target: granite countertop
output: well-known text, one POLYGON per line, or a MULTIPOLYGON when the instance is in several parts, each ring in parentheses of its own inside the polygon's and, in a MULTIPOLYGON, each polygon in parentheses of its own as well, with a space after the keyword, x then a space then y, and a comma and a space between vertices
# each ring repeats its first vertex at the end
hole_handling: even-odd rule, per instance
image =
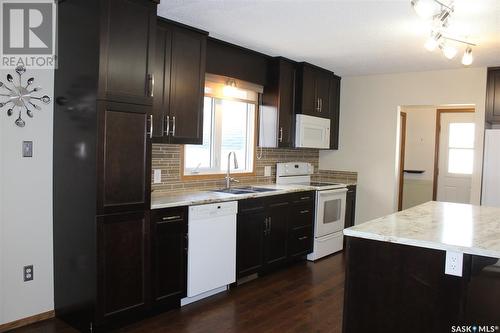
POLYGON ((367 222, 344 230, 344 235, 354 237, 408 245, 426 248, 457 252, 469 254, 500 258, 500 208, 462 204, 438 202, 431 201, 421 205, 367 222))
POLYGON ((255 185, 255 187, 273 189, 276 191, 242 194, 233 194, 209 191, 200 191, 169 193, 152 193, 151 204, 151 209, 156 209, 174 207, 205 204, 228 201, 232 201, 252 198, 269 196, 289 193, 314 190, 314 187, 303 185, 281 185, 271 184, 269 185, 255 185))

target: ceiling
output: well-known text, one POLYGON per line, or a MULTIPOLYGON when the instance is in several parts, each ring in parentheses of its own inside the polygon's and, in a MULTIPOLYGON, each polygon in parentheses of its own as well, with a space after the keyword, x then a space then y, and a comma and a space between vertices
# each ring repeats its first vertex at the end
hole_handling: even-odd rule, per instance
MULTIPOLYGON (((208 0, 162 0, 157 13, 161 16, 209 31, 211 36, 274 56, 279 55, 298 61, 306 61, 329 69, 343 76, 420 71, 441 69, 462 68, 461 59, 463 48, 454 60, 449 60, 442 56, 439 51, 429 52, 422 47, 429 34, 429 23, 417 16, 410 4, 410 0, 208 0)), ((473 50, 474 60, 473 66, 500 66, 500 0, 457 0, 451 28, 470 41, 480 45, 473 50)))

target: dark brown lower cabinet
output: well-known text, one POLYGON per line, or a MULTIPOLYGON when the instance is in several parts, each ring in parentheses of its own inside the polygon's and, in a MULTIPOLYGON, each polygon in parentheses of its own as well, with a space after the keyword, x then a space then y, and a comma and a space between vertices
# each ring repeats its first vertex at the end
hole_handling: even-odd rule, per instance
POLYGON ((104 323, 109 319, 114 317, 129 316, 134 313, 146 310, 148 301, 147 289, 148 285, 150 265, 149 258, 149 241, 150 229, 144 212, 122 214, 97 217, 97 281, 97 300, 96 309, 97 313, 96 324, 104 323))
POLYGON ((256 273, 264 273, 280 267, 293 260, 312 252, 313 227, 314 215, 314 192, 303 192, 294 194, 289 194, 253 199, 239 200, 237 224, 237 277, 241 278, 256 273))
POLYGON ((433 333, 448 332, 496 332, 495 327, 500 325, 500 311, 498 311, 498 300, 500 296, 500 259, 463 254, 463 273, 461 277, 444 274, 446 253, 445 251, 351 237, 347 237, 346 278, 343 317, 343 333, 372 332, 406 332, 410 333, 425 332, 433 333), (457 329, 457 326, 469 327, 469 329, 457 329), (471 326, 477 326, 474 331, 471 326))
POLYGON ((355 219, 356 197, 356 185, 349 185, 348 187, 348 191, 346 195, 346 203, 345 224, 345 228, 351 227, 355 225, 355 219))
POLYGON ((152 238, 152 294, 153 306, 179 306, 180 299, 186 296, 187 262, 187 249, 188 245, 187 230, 187 207, 179 207, 181 208, 164 209, 153 211, 151 216, 152 238))

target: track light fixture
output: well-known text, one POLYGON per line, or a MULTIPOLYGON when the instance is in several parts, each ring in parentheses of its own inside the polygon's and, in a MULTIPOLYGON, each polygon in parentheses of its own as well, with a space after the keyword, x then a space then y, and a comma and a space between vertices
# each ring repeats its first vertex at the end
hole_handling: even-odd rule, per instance
POLYGON ((477 45, 461 39, 452 37, 446 33, 446 28, 447 29, 454 10, 453 2, 449 2, 448 4, 438 0, 411 0, 411 4, 417 14, 424 19, 432 19, 432 27, 430 36, 425 43, 424 46, 428 51, 433 51, 439 48, 447 59, 454 59, 458 52, 457 45, 467 45, 462 59, 462 64, 468 66, 472 64, 473 60, 472 51, 472 47, 477 45))

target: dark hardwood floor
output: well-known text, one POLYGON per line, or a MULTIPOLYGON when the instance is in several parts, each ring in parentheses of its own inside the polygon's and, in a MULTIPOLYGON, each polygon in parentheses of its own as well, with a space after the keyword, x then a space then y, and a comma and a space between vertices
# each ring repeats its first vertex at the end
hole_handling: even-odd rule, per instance
MULTIPOLYGON (((140 332, 204 332, 305 332, 341 332, 344 289, 344 254, 337 254, 323 259, 314 263, 302 262, 247 283, 231 290, 193 304, 152 317, 116 331, 125 333, 140 332)), ((59 332, 64 333, 77 332, 57 319, 53 319, 15 330, 14 332, 21 333, 41 332, 46 333, 59 332)))

